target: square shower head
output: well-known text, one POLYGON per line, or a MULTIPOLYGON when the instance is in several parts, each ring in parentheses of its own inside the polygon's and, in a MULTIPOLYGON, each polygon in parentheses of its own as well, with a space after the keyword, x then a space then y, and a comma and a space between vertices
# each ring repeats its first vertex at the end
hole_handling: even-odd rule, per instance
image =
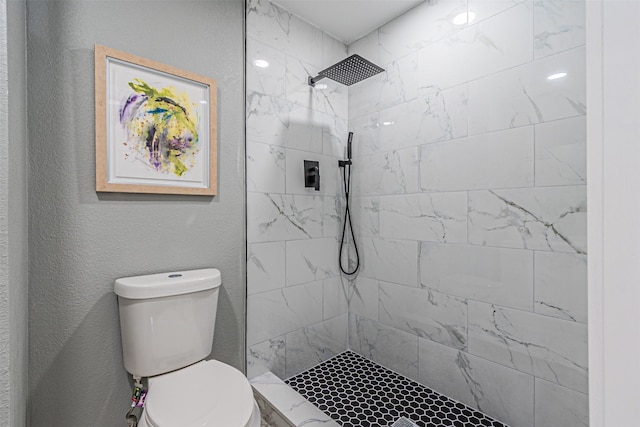
POLYGON ((385 71, 384 69, 378 66, 358 55, 355 54, 319 72, 317 77, 313 78, 309 77, 309 84, 312 86, 321 79, 326 77, 345 85, 349 86, 363 80, 385 71))

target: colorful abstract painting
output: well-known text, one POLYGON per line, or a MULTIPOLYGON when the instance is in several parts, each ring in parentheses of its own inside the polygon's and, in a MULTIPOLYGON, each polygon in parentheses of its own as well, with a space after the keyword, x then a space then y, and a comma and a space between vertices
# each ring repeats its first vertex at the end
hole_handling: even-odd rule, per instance
POLYGON ((164 87, 159 90, 140 79, 136 79, 128 84, 134 93, 127 97, 123 102, 119 112, 119 120, 126 132, 127 139, 123 144, 131 151, 125 157, 133 156, 147 164, 154 170, 160 173, 172 173, 180 177, 195 166, 198 149, 198 127, 199 119, 195 106, 186 93, 180 93, 173 87, 164 87))
POLYGON ((216 89, 215 80, 112 49, 96 45, 96 191, 111 191, 186 194, 216 194, 216 89))

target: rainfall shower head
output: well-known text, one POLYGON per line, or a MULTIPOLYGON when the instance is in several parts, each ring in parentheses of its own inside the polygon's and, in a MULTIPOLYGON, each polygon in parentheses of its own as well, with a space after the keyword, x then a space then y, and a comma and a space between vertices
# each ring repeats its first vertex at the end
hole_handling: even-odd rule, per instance
POLYGON ((309 77, 308 82, 310 86, 314 86, 320 80, 326 77, 345 85, 349 86, 386 70, 378 66, 356 54, 354 54, 324 70, 320 71, 316 77, 309 77))

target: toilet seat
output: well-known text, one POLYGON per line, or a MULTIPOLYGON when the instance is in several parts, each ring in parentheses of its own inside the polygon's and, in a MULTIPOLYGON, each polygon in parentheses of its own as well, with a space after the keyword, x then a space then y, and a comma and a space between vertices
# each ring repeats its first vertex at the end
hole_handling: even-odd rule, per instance
POLYGON ((149 379, 149 388, 143 417, 148 425, 154 427, 211 427, 215 426, 236 427, 247 427, 254 411, 254 401, 252 389, 246 377, 236 369, 219 361, 211 360, 200 362, 185 368, 149 379))

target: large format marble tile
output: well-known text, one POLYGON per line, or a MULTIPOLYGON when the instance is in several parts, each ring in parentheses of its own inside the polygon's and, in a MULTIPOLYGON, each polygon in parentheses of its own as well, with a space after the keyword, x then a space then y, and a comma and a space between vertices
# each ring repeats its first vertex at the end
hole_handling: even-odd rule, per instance
POLYGON ((285 336, 280 336, 268 340, 248 347, 247 358, 247 377, 250 379, 268 372, 272 372, 280 378, 284 378, 285 372, 285 336))
POLYGON ((247 96, 246 137, 248 141, 260 142, 308 151, 321 153, 323 149, 323 135, 325 114, 321 112, 280 99, 255 92, 249 92, 247 96))
POLYGON ((586 116, 577 116, 579 117, 564 119, 535 125, 535 185, 538 186, 586 184, 586 116))
POLYGON ((376 64, 380 64, 379 45, 379 30, 377 29, 372 31, 368 34, 351 43, 347 47, 349 56, 356 54, 376 64))
POLYGON ((288 286, 330 278, 338 275, 338 243, 335 238, 320 238, 318 239, 296 240, 286 242, 286 281, 288 286))
POLYGON ((473 301, 469 301, 469 333, 468 351, 473 354, 535 376, 586 393, 588 384, 587 365, 587 325, 536 314, 473 301))
POLYGON ((323 34, 321 30, 267 0, 251 0, 247 5, 246 13, 248 36, 261 41, 271 46, 319 67, 322 66, 323 49, 321 48, 323 43, 323 34))
POLYGON ((542 314, 587 324, 587 259, 586 255, 563 253, 535 252, 535 311, 542 314))
POLYGON ((347 56, 347 46, 343 42, 324 32, 323 33, 322 67, 323 69, 328 67, 346 58, 347 56))
POLYGON ((449 140, 467 135, 467 96, 466 85, 442 91, 435 91, 411 101, 381 110, 379 114, 380 132, 380 147, 385 150, 400 149, 432 142, 449 140))
MULTIPOLYGON (((380 110, 388 107, 415 99, 417 95, 418 66, 417 61, 418 56, 417 52, 403 57, 384 65, 385 70, 381 84, 379 101, 378 106, 380 110)), ((357 94, 354 94, 354 99, 357 103, 357 94)))
POLYGON ((352 148, 352 153, 355 160, 354 168, 361 164, 359 160, 363 157, 380 151, 380 128, 378 111, 356 118, 349 118, 349 130, 354 132, 352 148))
POLYGON ((417 6, 408 13, 404 14, 379 28, 379 54, 381 63, 386 64, 417 50, 460 30, 460 26, 453 24, 453 18, 460 13, 466 11, 467 7, 466 0, 452 0, 448 1, 427 1, 417 6))
POLYGON ((253 294, 278 289, 285 286, 285 242, 256 243, 248 245, 247 274, 247 294, 253 294))
POLYGON ((535 427, 561 426, 564 427, 589 427, 589 408, 588 395, 571 390, 553 383, 536 378, 535 383, 535 427))
POLYGON ((323 280, 323 319, 326 320, 348 313, 349 283, 341 277, 334 277, 323 280))
POLYGON ((361 276, 378 279, 379 280, 411 286, 417 286, 418 248, 418 242, 414 241, 371 238, 362 238, 359 244, 361 259, 361 276))
POLYGON ((529 3, 523 3, 506 11, 423 48, 419 51, 418 70, 418 86, 421 91, 437 88, 443 89, 455 86, 531 61, 533 57, 533 26, 532 11, 529 3))
POLYGON ((247 238, 249 243, 297 239, 307 239, 323 236, 322 220, 323 201, 321 197, 315 196, 256 193, 247 193, 247 238))
POLYGON ((380 237, 390 238, 458 243, 466 242, 467 234, 467 194, 463 192, 450 192, 446 193, 426 193, 386 196, 380 196, 380 237))
POLYGON ((361 116, 372 112, 415 99, 417 95, 417 53, 413 53, 384 65, 379 64, 385 71, 349 87, 349 118, 361 116))
POLYGON ((247 22, 246 27, 248 30, 247 36, 265 43, 274 48, 285 51, 288 46, 288 23, 292 15, 268 0, 251 0, 247 2, 246 18, 247 22))
POLYGON ((308 78, 317 76, 321 68, 313 66, 291 56, 287 56, 286 81, 286 99, 300 106, 315 110, 341 118, 345 120, 348 118, 348 87, 328 79, 323 80, 321 85, 313 87, 308 84, 308 78))
POLYGON ((323 237, 338 237, 341 235, 344 216, 345 202, 343 197, 335 197, 327 196, 329 197, 324 197, 322 217, 323 225, 323 237))
POLYGON ((550 55, 585 44, 586 14, 586 0, 534 0, 534 53, 536 58, 550 55))
POLYGON ((418 337, 414 335, 384 325, 376 321, 353 314, 349 314, 349 349, 387 368, 413 379, 417 379, 418 369, 418 337))
POLYGON ((387 325, 421 337, 426 338, 457 349, 465 349, 467 341, 467 304, 464 300, 427 289, 415 288, 387 283, 380 283, 379 298, 379 321, 387 325))
POLYGON ((448 90, 437 90, 419 98, 417 111, 421 114, 419 134, 422 143, 442 141, 448 140, 465 136, 468 134, 468 94, 466 85, 462 85, 448 90))
POLYGON ((458 350, 421 338, 419 342, 419 382, 445 395, 477 409, 509 425, 521 427, 532 427, 534 420, 533 402, 534 394, 534 377, 458 350))
POLYGON ((576 253, 585 254, 587 242, 586 217, 586 186, 569 186, 565 187, 549 187, 480 191, 469 192, 469 242, 473 244, 517 248, 576 253))
POLYGON ((421 149, 420 162, 420 183, 423 191, 445 191, 529 187, 534 185, 534 128, 530 126, 522 128, 462 138, 457 140, 423 145, 421 149))
POLYGON ((287 378, 297 374, 342 352, 347 349, 347 314, 342 315, 323 322, 305 327, 286 334, 286 376, 287 378))
POLYGON ((285 81, 286 91, 286 99, 300 106, 325 113, 325 106, 323 98, 323 90, 319 90, 309 85, 308 80, 309 76, 315 77, 322 68, 322 67, 309 64, 294 56, 288 55, 286 59, 285 81))
POLYGON ((471 82, 469 86, 469 134, 476 134, 539 123, 586 114, 585 48, 577 48, 560 54, 555 55, 471 82), (549 80, 549 76, 562 72, 567 73, 565 77, 549 80))
POLYGON ((349 128, 348 120, 331 114, 325 114, 324 119, 322 142, 322 153, 326 155, 341 159, 346 158, 346 150, 349 128))
POLYGON ((314 282, 247 296, 247 344, 250 346, 282 335, 300 328, 320 322, 322 318, 322 282, 314 282))
POLYGON ((414 193, 418 191, 419 183, 419 174, 418 147, 412 147, 405 149, 374 154, 370 156, 358 159, 357 163, 354 163, 352 187, 356 189, 357 195, 374 195, 414 193))
POLYGON ((250 382, 253 388, 262 396, 296 427, 339 427, 339 424, 332 420, 329 415, 325 414, 271 372, 268 372, 257 377, 253 378, 250 382))
POLYGON ((362 317, 366 317, 374 320, 378 320, 379 294, 379 286, 377 280, 364 277, 358 277, 349 284, 349 290, 348 299, 349 313, 354 313, 362 317))
POLYGON ((374 236, 379 235, 379 214, 380 206, 379 197, 356 197, 350 196, 350 213, 355 234, 357 239, 363 236, 374 236))
POLYGON ((475 14, 475 19, 469 24, 471 25, 494 16, 511 8, 525 1, 530 4, 532 0, 468 0, 468 6, 469 12, 475 14))
POLYGON ((281 147, 265 144, 247 141, 246 156, 247 184, 247 192, 276 193, 285 193, 285 150, 281 147))
POLYGON ((435 289, 447 294, 532 311, 534 289, 533 284, 534 259, 532 251, 524 250, 422 242, 420 253, 420 278, 422 286, 435 289))
POLYGON ((380 108, 380 100, 381 88, 387 73, 380 73, 369 78, 349 86, 348 105, 348 114, 349 120, 351 120, 376 113, 380 108))
POLYGON ((247 92, 256 92, 277 97, 284 98, 286 93, 285 88, 285 81, 282 77, 286 71, 286 57, 283 52, 266 45, 255 39, 248 38, 246 44, 247 65, 246 66, 246 88, 247 92), (260 66, 255 65, 258 60, 268 62, 268 67, 260 66))

